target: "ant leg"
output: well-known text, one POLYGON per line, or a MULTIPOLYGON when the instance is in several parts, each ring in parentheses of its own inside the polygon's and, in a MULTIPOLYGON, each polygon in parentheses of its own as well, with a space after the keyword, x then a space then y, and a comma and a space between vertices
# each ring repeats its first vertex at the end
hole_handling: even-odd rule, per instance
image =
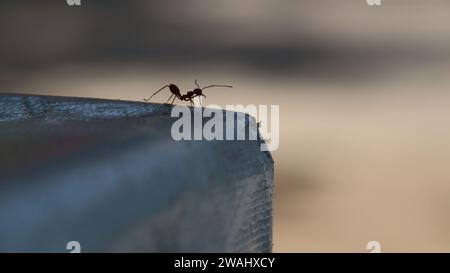
MULTIPOLYGON (((168 104, 171 99, 174 95, 173 93, 166 102, 165 104, 168 104)), ((173 104, 173 103, 172 102, 172 104, 173 104)))
POLYGON ((176 95, 172 94, 166 102, 166 103, 160 105, 159 110, 162 108, 163 108, 164 105, 169 103, 170 99, 174 96, 176 95))
POLYGON ((192 99, 190 101, 191 106, 194 107, 195 107, 195 106, 192 99))
POLYGON ((176 95, 172 94, 169 98, 167 102, 166 103, 161 105, 159 109, 161 109, 164 105, 169 103, 169 102, 172 97, 173 96, 174 96, 172 101, 170 105, 169 106, 173 105, 176 98, 177 98, 176 95))
POLYGON ((163 86, 161 89, 160 89, 154 93, 153 94, 149 99, 142 99, 147 102, 148 101, 155 95, 164 89, 170 86, 168 85, 163 86))
POLYGON ((170 105, 173 105, 176 98, 176 96, 175 96, 172 101, 170 105))

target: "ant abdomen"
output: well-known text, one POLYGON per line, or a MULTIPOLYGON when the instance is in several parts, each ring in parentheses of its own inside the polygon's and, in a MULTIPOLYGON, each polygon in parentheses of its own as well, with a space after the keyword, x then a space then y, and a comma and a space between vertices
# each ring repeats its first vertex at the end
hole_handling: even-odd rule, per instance
POLYGON ((178 98, 182 97, 181 96, 181 92, 179 88, 174 84, 170 84, 169 87, 169 89, 171 92, 173 94, 178 98))

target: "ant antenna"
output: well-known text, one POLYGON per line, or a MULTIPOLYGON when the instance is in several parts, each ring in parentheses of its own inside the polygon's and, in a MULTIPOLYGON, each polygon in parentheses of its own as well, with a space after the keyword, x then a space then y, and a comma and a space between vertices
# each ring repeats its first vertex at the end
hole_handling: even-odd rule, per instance
POLYGON ((147 102, 148 101, 155 95, 164 89, 170 86, 168 85, 166 85, 164 86, 153 94, 149 99, 142 99, 147 102))
POLYGON ((203 88, 200 89, 202 90, 213 87, 222 87, 233 88, 233 86, 227 85, 209 85, 211 86, 207 86, 203 88))
POLYGON ((200 89, 201 89, 196 79, 195 81, 195 85, 200 89))

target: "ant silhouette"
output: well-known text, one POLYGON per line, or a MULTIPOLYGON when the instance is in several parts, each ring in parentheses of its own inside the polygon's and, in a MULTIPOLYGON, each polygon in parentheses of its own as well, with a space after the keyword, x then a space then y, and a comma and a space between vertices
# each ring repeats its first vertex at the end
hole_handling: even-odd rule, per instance
POLYGON ((223 87, 232 88, 232 86, 228 85, 211 85, 201 88, 198 83, 196 79, 194 83, 198 87, 191 91, 188 91, 186 94, 182 95, 179 88, 174 84, 165 85, 153 94, 152 95, 149 99, 144 99, 144 101, 149 102, 152 97, 166 88, 169 88, 170 92, 172 93, 168 100, 167 99, 166 105, 172 98, 171 104, 169 105, 173 105, 175 100, 177 98, 181 101, 189 101, 191 104, 191 106, 194 106, 193 98, 201 96, 206 97, 203 93, 203 90, 213 87, 223 87))

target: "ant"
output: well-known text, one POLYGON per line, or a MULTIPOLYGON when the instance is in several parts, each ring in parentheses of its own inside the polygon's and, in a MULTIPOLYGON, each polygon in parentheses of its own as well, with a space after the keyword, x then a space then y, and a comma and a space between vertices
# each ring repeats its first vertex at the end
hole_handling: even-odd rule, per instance
POLYGON ((211 85, 201 88, 198 84, 197 80, 195 80, 195 85, 198 87, 191 91, 189 91, 184 95, 182 95, 179 88, 174 84, 165 85, 157 91, 148 99, 144 99, 144 101, 148 101, 155 95, 166 88, 169 88, 170 92, 172 93, 168 100, 167 100, 166 104, 173 98, 170 105, 173 105, 175 100, 177 98, 182 101, 188 101, 192 104, 190 105, 194 107, 193 98, 197 97, 202 96, 206 98, 202 91, 205 89, 213 87, 223 87, 232 88, 232 86, 228 85, 211 85))

